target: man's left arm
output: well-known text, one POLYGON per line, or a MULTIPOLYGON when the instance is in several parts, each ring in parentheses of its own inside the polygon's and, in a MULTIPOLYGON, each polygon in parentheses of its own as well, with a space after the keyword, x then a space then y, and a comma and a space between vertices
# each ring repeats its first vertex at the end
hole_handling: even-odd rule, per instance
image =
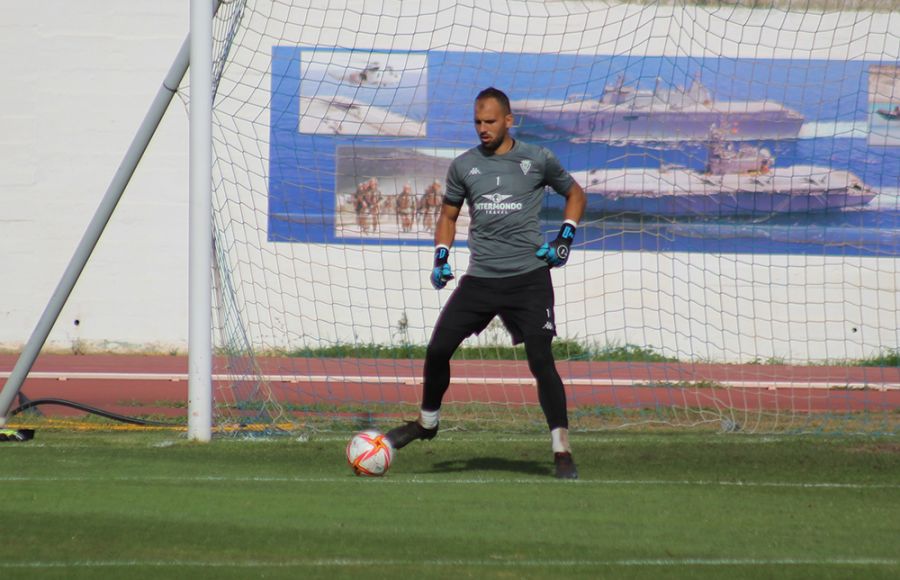
POLYGON ((536 253, 537 257, 545 261, 552 267, 561 267, 567 262, 571 245, 573 241, 578 224, 583 216, 586 206, 586 196, 582 187, 574 179, 568 190, 563 194, 566 199, 563 217, 564 221, 555 240, 543 244, 536 253))
POLYGON ((566 199, 564 211, 564 221, 570 221, 577 226, 582 218, 586 208, 587 198, 583 189, 578 183, 574 181, 567 192, 563 194, 566 199))

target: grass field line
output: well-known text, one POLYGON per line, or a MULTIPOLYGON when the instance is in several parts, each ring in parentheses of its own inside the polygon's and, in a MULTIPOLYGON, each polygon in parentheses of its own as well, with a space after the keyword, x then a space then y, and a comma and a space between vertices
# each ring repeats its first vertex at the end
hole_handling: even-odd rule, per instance
POLYGON ((345 477, 203 476, 118 476, 114 477, 58 476, 0 476, 0 483, 23 483, 112 482, 127 483, 131 482, 200 483, 263 483, 336 484, 343 483, 358 484, 362 482, 375 485, 491 485, 495 484, 605 486, 684 486, 759 488, 786 488, 838 490, 843 489, 873 490, 878 489, 900 489, 900 484, 883 483, 799 482, 752 481, 679 480, 581 479, 574 481, 562 481, 551 478, 440 478, 404 477, 360 478, 349 475, 345 477))
MULTIPOLYGON (((392 384, 405 385, 418 389, 421 385, 421 376, 373 375, 344 375, 265 374, 253 378, 268 382, 297 383, 392 384)), ((718 388, 740 388, 773 390, 784 389, 847 389, 852 390, 871 389, 879 391, 889 391, 900 390, 900 383, 890 383, 831 381, 737 381, 727 380, 718 388)), ((70 380, 126 380, 180 382, 188 380, 188 373, 77 372, 73 371, 35 371, 28 374, 31 379, 70 380)), ((574 386, 603 387, 633 387, 642 385, 657 388, 667 386, 662 383, 658 385, 648 384, 644 380, 627 379, 562 377, 566 384, 574 386)), ((464 377, 451 379, 451 384, 517 385, 530 386, 534 383, 532 377, 464 377)), ((709 387, 706 380, 685 380, 672 387, 678 389, 694 386, 709 387)), ((234 381, 234 375, 212 374, 212 381, 234 381)), ((0 378, 9 378, 11 371, 0 371, 0 378)))
POLYGON ((894 567, 900 565, 900 560, 892 558, 870 558, 832 557, 828 558, 720 558, 706 559, 701 558, 627 559, 610 560, 596 559, 574 559, 570 560, 550 559, 445 559, 423 560, 399 559, 342 559, 276 560, 201 561, 197 560, 108 560, 0 562, 0 569, 101 568, 182 568, 186 567, 253 568, 336 568, 388 566, 479 567, 527 568, 534 567, 750 567, 783 566, 879 566, 894 567))

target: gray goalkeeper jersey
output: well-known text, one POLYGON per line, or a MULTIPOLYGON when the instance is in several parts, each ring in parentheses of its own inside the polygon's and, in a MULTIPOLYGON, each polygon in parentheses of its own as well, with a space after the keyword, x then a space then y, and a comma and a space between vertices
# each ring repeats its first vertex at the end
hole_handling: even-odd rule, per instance
POLYGON ((552 152, 543 147, 516 140, 511 150, 502 155, 487 155, 480 146, 471 149, 456 158, 451 164, 447 175, 444 202, 457 206, 467 203, 471 218, 468 239, 471 256, 467 274, 480 277, 505 277, 530 272, 547 264, 534 255, 543 242, 538 216, 544 199, 545 186, 549 186, 561 195, 567 193, 574 181, 552 152))

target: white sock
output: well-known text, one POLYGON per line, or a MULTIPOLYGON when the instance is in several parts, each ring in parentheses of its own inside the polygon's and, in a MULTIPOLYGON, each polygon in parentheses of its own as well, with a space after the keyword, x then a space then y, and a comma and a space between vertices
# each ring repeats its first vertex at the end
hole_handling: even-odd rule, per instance
POLYGON ((423 409, 420 412, 420 417, 419 421, 422 426, 427 429, 432 429, 438 426, 439 420, 439 410, 433 411, 427 411, 423 409))
POLYGON ((568 436, 568 429, 560 427, 552 430, 551 435, 552 450, 554 453, 567 452, 571 452, 568 436))

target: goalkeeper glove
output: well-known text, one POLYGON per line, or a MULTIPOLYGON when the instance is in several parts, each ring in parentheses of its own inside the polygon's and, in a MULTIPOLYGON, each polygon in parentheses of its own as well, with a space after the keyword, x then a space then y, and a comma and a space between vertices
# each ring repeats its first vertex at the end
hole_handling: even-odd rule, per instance
POLYGON ((543 244, 536 253, 537 257, 543 260, 552 267, 559 267, 564 265, 568 259, 571 245, 574 239, 576 229, 576 225, 572 222, 567 220, 562 226, 555 240, 551 242, 543 244))
POLYGON ((454 278, 451 267, 448 263, 449 253, 449 248, 445 246, 441 245, 435 248, 434 260, 434 264, 430 279, 431 283, 434 288, 439 290, 445 287, 448 281, 454 278))

